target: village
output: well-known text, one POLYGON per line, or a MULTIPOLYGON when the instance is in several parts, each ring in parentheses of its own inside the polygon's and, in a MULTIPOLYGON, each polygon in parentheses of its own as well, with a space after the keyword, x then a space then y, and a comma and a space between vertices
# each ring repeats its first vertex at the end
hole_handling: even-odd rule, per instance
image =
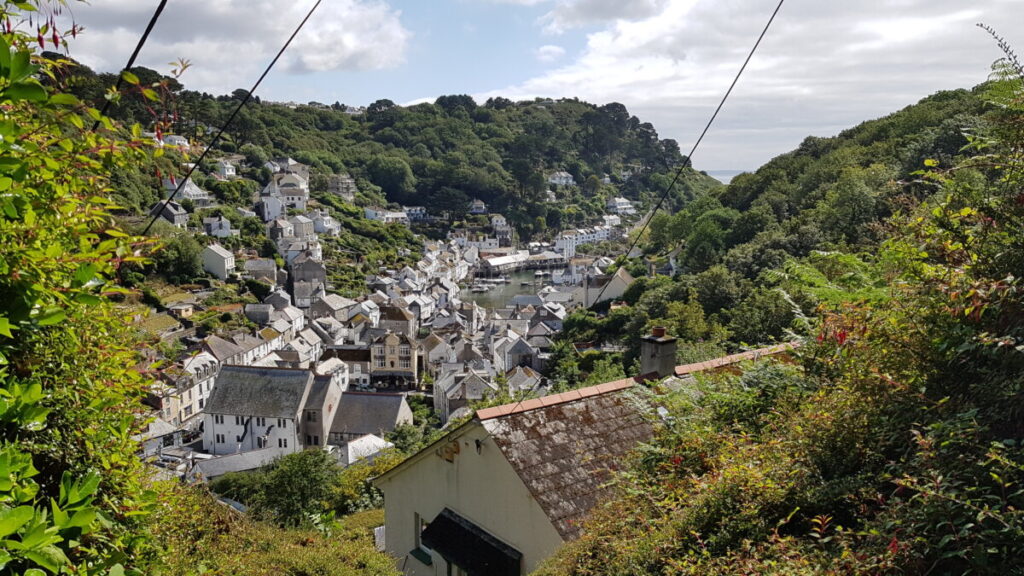
MULTIPOLYGON (((637 220, 636 207, 622 197, 609 201, 602 225, 559 232, 552 242, 528 242, 519 247, 515 233, 502 214, 493 213, 478 199, 466 207, 467 216, 487 224, 449 230, 445 240, 426 241, 420 260, 396 270, 383 267, 366 278, 365 294, 351 299, 332 292, 320 239, 340 234, 340 224, 310 197, 310 168, 287 157, 265 164, 273 175, 250 210, 237 208, 243 217, 259 216, 277 250, 278 260, 226 249, 219 241, 240 234, 224 216, 202 218, 200 234, 209 238, 200 258, 211 283, 164 298, 160 305, 135 312, 140 327, 163 343, 186 347, 179 360, 168 362, 155 353, 158 378, 149 398, 154 416, 143 438, 143 456, 160 466, 165 474, 200 483, 225 474, 257 469, 284 455, 310 448, 328 450, 345 466, 394 446, 387 438, 396 428, 413 423, 412 404, 428 406, 442 426, 469 414, 473 404, 495 397, 521 398, 546 396, 550 387, 546 375, 554 341, 569 310, 619 298, 634 280, 622 267, 606 275, 611 259, 577 256, 578 246, 622 238, 624 221, 637 220), (218 285, 250 281, 266 286, 267 294, 257 303, 210 305, 218 285), (245 325, 231 322, 199 338, 194 320, 214 314, 244 314, 245 325), (504 288, 515 295, 490 307, 475 302, 477 295, 504 288), (525 279, 510 287, 513 273, 525 279)), ((181 229, 189 225, 189 207, 211 206, 212 196, 189 179, 183 183, 165 180, 165 193, 175 198, 154 205, 150 213, 181 229)), ((437 217, 422 207, 363 208, 364 218, 408 227, 437 217)), ((345 174, 329 178, 328 193, 350 204, 357 193, 355 181, 345 174)), ((236 177, 236 165, 222 158, 212 176, 226 181, 236 177)), ((571 174, 557 171, 547 179, 552 187, 574 185, 571 174)))

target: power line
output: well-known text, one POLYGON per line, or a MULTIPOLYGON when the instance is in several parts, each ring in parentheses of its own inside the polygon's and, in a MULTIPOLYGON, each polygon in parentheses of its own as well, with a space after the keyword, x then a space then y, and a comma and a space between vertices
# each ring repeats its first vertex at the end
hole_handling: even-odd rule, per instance
MULTIPOLYGON (((131 69, 134 65, 136 59, 149 36, 167 3, 167 0, 161 0, 138 43, 125 66, 122 70, 122 74, 119 74, 114 89, 115 92, 120 91, 124 80, 123 72, 131 69)), ((100 113, 100 117, 105 117, 112 100, 106 99, 100 113)), ((98 118, 92 127, 92 131, 96 131, 101 122, 98 118)))
MULTIPOLYGON (((684 170, 692 164, 692 157, 718 115, 759 46, 782 6, 785 0, 779 0, 777 5, 729 87, 691 149, 685 160, 676 172, 672 180, 651 212, 650 217, 646 219, 626 253, 627 258, 639 242, 643 233, 649 225, 651 221, 677 183, 684 170)), ((600 301, 603 294, 610 282, 606 282, 592 305, 600 301)))
POLYGON ((181 190, 208 153, 214 146, 240 111, 251 98, 262 82, 321 3, 323 0, 317 0, 263 72, 240 102, 214 137, 207 145, 202 153, 178 184, 174 191, 163 203, 155 213, 141 235, 145 236, 153 225, 177 194, 181 190))

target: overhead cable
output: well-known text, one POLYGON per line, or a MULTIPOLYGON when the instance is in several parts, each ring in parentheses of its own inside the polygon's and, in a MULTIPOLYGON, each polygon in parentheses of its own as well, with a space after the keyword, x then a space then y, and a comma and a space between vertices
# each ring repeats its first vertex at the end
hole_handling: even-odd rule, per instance
POLYGON ((147 234, 152 226, 161 215, 168 205, 185 185, 209 152, 215 145, 228 127, 249 100, 289 46, 293 40, 319 6, 323 0, 317 0, 260 76, 232 112, 227 120, 207 145, 200 156, 192 165, 186 174, 177 185, 175 189, 156 211, 147 226, 142 232, 143 236, 147 234))
MULTIPOLYGON (((640 228, 625 255, 628 256, 638 244, 644 232, 673 189, 685 169, 691 165, 693 155, 696 151, 726 102, 751 59, 755 53, 781 8, 785 0, 779 0, 778 3, 732 82, 727 90, 682 164, 678 168, 672 180, 663 193, 648 217, 640 228)), ((611 282, 606 282, 591 305, 591 306, 601 301, 601 297, 611 282)))

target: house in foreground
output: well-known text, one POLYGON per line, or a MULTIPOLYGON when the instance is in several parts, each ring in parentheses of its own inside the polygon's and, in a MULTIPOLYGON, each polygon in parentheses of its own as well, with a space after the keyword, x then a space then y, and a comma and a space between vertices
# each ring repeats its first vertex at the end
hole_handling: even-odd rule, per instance
MULTIPOLYGON (((385 547, 407 575, 464 574, 515 576, 532 572, 564 543, 579 538, 590 510, 611 495, 610 481, 615 470, 625 467, 628 453, 653 436, 654 427, 646 390, 632 378, 480 410, 475 417, 374 480, 385 499, 385 547)), ((645 341, 644 351, 652 359, 642 367, 649 379, 669 378, 664 385, 681 386, 695 373, 719 369, 789 351, 793 345, 781 345, 684 366, 669 366, 660 359, 675 356, 675 339, 659 331, 645 341)))
POLYGON ((508 576, 530 573, 564 542, 578 537, 581 522, 593 506, 608 494, 607 480, 637 443, 650 439, 654 431, 633 391, 633 379, 479 411, 476 417, 375 480, 385 497, 386 550, 404 564, 406 575, 460 573, 508 576))

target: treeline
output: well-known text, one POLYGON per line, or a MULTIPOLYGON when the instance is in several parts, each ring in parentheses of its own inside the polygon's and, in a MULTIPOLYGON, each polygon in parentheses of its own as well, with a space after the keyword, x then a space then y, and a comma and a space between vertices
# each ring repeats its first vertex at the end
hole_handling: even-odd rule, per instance
MULTIPOLYGON (((313 191, 325 191, 329 174, 350 173, 361 190, 356 203, 421 205, 438 214, 446 211, 460 219, 472 198, 484 201, 493 211, 505 214, 523 237, 594 222, 604 211, 604 201, 612 195, 648 202, 667 187, 669 174, 686 161, 674 140, 660 138, 652 125, 631 115, 622 104, 593 105, 576 99, 520 101, 492 97, 481 105, 466 95, 440 96, 435 102, 402 107, 389 100, 374 101, 363 113, 349 114, 341 103, 288 106, 253 99, 230 125, 220 150, 245 155, 254 169, 248 174, 263 183, 270 175, 256 168, 269 158, 288 156, 311 166, 316 175, 311 182, 313 191), (556 202, 546 202, 547 175, 563 170, 572 175, 578 186, 560 192, 556 202)), ((162 82, 170 112, 161 114, 177 133, 204 142, 224 121, 246 92, 242 89, 221 97, 189 90, 179 81, 146 68, 134 68, 142 87, 162 82)), ((95 74, 85 66, 72 66, 67 72, 73 91, 87 101, 97 102, 116 78, 108 74, 95 74)), ((113 118, 149 126, 157 118, 141 91, 127 93, 110 109, 113 118)), ((687 168, 670 203, 675 208, 719 183, 711 178, 687 168)))
MULTIPOLYGON (((819 285, 840 284, 861 273, 845 254, 861 255, 872 262, 879 245, 895 231, 887 219, 897 212, 909 210, 938 191, 934 183, 922 180, 918 172, 927 168, 950 168, 964 157, 963 149, 994 108, 984 106, 980 88, 937 93, 886 117, 862 123, 831 138, 808 137, 798 149, 775 158, 753 173, 739 175, 727 186, 707 191, 677 211, 661 211, 652 219, 642 257, 619 261, 640 279, 624 295, 625 307, 606 312, 580 311, 568 317, 563 342, 597 341, 620 342, 628 346, 625 365, 630 365, 638 354, 639 338, 655 325, 663 325, 680 338, 680 362, 703 360, 741 347, 790 339, 794 332, 807 333, 806 317, 814 315, 818 300, 793 287, 790 278, 814 276, 819 285)), ((594 359, 584 358, 582 364, 569 347, 563 345, 559 377, 571 386, 590 370, 594 359)))

